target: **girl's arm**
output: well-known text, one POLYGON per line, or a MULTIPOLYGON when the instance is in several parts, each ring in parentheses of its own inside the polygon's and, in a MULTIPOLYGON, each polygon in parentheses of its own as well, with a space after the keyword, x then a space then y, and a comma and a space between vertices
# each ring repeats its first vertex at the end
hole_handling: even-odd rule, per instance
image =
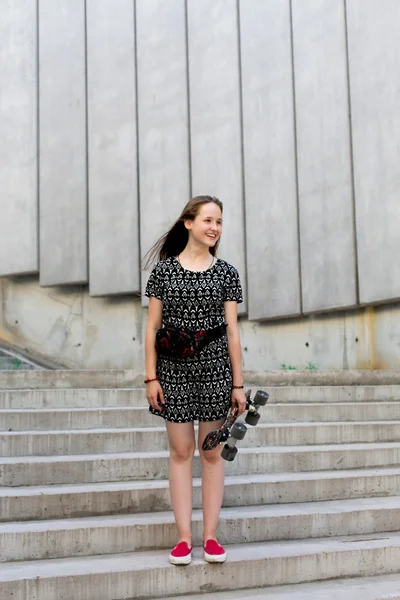
MULTIPOLYGON (((145 379, 156 379, 156 370, 157 354, 155 346, 155 339, 157 330, 161 328, 162 322, 162 301, 154 297, 150 297, 149 301, 148 318, 146 331, 145 350, 145 360, 146 366, 145 379)), ((156 410, 161 410, 159 403, 164 404, 164 399, 161 386, 157 380, 146 384, 146 394, 149 404, 156 410)))
MULTIPOLYGON (((242 357, 237 315, 238 314, 237 303, 236 301, 226 301, 224 304, 226 321, 228 324, 227 330, 228 344, 228 349, 231 363, 233 378, 232 386, 243 386, 242 357)), ((238 413, 241 414, 246 410, 246 401, 244 389, 232 389, 232 406, 237 405, 239 409, 238 413)))

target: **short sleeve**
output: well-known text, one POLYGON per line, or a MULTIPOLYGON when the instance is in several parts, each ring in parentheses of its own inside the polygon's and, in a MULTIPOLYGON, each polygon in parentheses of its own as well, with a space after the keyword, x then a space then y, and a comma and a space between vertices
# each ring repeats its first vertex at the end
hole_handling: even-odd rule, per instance
POLYGON ((159 261, 154 268, 151 273, 146 286, 145 295, 148 297, 155 297, 160 300, 163 300, 163 291, 164 287, 163 280, 164 280, 162 267, 159 261))
POLYGON ((241 284, 238 272, 234 267, 230 266, 229 267, 225 276, 224 287, 224 301, 235 301, 239 303, 243 302, 243 296, 241 284))

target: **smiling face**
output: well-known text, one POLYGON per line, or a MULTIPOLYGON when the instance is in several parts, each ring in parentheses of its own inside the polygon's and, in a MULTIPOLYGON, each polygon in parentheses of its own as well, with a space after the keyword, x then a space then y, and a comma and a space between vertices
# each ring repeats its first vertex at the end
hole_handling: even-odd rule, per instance
POLYGON ((222 233, 222 213, 220 208, 215 202, 207 202, 201 206, 197 215, 194 219, 185 221, 185 225, 189 232, 189 236, 196 242, 211 247, 215 246, 222 233))

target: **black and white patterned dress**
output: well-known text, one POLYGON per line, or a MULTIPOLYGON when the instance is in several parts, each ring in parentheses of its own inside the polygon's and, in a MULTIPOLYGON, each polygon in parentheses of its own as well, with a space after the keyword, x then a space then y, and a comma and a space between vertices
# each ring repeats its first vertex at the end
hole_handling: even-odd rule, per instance
MULTIPOLYGON (((163 302, 162 317, 164 326, 173 326, 192 331, 213 328, 225 322, 224 301, 242 302, 242 290, 237 270, 222 259, 217 259, 213 266, 204 271, 196 272, 184 269, 174 256, 158 263, 153 270, 148 281, 145 294, 149 297, 154 296, 163 302)), ((157 412, 150 406, 149 411, 171 422, 212 421, 225 417, 231 404, 232 373, 228 349, 227 335, 210 342, 197 356, 182 359, 158 356, 157 363, 157 374, 165 397, 165 407, 161 412, 157 412)))

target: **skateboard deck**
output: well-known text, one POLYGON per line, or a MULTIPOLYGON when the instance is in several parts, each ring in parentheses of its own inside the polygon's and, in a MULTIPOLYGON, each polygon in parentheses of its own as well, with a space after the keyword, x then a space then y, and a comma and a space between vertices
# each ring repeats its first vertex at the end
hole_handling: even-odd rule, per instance
MULTIPOLYGON (((226 442, 229 436, 232 427, 236 421, 238 417, 238 407, 234 407, 229 410, 226 419, 220 428, 212 431, 208 433, 203 442, 202 447, 203 450, 211 450, 217 447, 221 443, 226 442)), ((252 404, 251 401, 251 390, 248 390, 245 395, 246 395, 246 409, 247 411, 252 404)))

